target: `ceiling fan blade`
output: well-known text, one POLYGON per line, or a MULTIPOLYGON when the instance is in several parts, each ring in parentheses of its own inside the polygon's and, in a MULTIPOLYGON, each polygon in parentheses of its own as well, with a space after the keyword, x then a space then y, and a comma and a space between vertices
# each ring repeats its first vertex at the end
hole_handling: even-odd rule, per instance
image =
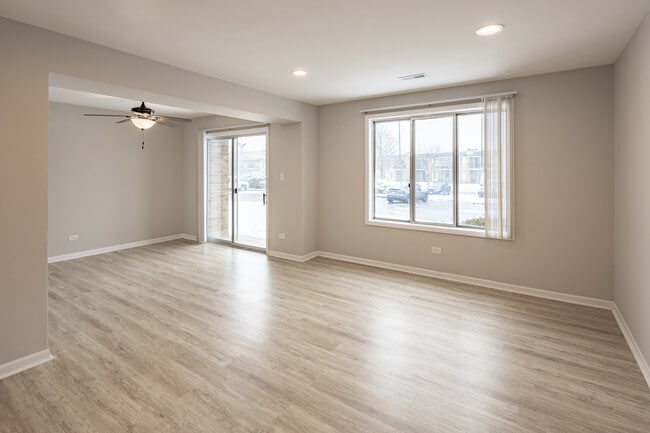
POLYGON ((99 117, 116 117, 129 118, 132 116, 126 115, 120 115, 102 114, 84 114, 84 116, 99 117))
POLYGON ((131 119, 130 117, 116 122, 114 123, 118 124, 125 123, 125 122, 129 122, 131 119))
POLYGON ((188 123, 191 122, 191 119, 180 118, 176 117, 164 116, 155 116, 159 119, 173 121, 180 122, 184 122, 188 123))
POLYGON ((156 124, 160 124, 171 127, 175 127, 178 126, 174 123, 170 122, 166 120, 160 119, 159 118, 156 122, 156 124))

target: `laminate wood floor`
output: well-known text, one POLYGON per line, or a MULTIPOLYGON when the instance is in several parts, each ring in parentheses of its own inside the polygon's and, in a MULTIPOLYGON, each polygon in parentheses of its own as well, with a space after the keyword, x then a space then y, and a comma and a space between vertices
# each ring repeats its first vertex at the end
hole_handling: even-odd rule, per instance
POLYGON ((416 432, 650 432, 650 392, 611 312, 318 258, 302 264, 268 258, 263 254, 216 245, 172 242, 51 264, 49 301, 50 346, 56 360, 0 381, 0 433, 111 432, 302 432, 306 433, 361 432, 375 433, 416 432))

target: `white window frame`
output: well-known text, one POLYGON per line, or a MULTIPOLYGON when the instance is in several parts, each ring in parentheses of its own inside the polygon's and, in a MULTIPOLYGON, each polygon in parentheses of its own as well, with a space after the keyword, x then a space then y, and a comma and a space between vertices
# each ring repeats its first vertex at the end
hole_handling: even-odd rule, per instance
MULTIPOLYGON (((483 104, 479 102, 474 102, 436 107, 430 107, 421 109, 407 110, 368 114, 365 115, 365 150, 366 154, 365 163, 365 224, 371 226, 394 228, 430 232, 485 238, 486 234, 485 228, 477 228, 441 225, 420 223, 412 221, 393 221, 374 218, 375 199, 374 172, 374 154, 375 150, 373 132, 374 123, 379 121, 409 119, 415 117, 423 118, 477 112, 483 113, 483 104)), ((457 194, 454 198, 454 206, 457 207, 457 194)), ((414 174, 410 173, 410 183, 414 174)), ((458 161, 454 161, 455 166, 458 161)), ((415 156, 411 155, 411 159, 415 156)))

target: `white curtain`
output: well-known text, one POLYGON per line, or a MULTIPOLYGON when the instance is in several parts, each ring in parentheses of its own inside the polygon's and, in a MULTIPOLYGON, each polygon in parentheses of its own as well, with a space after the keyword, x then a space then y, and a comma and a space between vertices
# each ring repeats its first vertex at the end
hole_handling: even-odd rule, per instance
POLYGON ((514 166, 514 139, 513 135, 514 96, 500 96, 498 97, 485 97, 484 102, 484 185, 485 207, 485 225, 487 238, 514 240, 514 166))

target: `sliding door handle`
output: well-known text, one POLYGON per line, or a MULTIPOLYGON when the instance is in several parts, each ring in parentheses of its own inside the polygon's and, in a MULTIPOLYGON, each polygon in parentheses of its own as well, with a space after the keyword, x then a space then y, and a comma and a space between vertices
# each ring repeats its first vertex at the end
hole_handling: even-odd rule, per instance
POLYGON ((263 205, 266 205, 267 199, 267 194, 265 193, 263 193, 262 196, 263 205))

